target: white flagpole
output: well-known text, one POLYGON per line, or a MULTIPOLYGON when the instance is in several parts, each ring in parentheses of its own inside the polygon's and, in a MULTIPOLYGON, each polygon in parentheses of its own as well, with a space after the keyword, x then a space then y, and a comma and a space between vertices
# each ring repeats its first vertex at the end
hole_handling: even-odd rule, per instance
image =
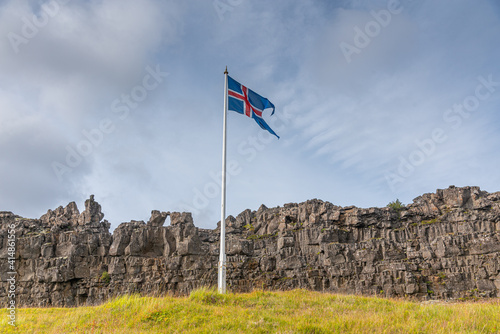
POLYGON ((221 220, 220 251, 220 256, 218 266, 218 292, 222 294, 226 293, 226 264, 225 241, 225 216, 226 194, 226 132, 227 114, 228 92, 228 73, 226 65, 225 75, 224 108, 223 131, 223 144, 222 167, 222 183, 221 190, 222 196, 221 203, 221 220))

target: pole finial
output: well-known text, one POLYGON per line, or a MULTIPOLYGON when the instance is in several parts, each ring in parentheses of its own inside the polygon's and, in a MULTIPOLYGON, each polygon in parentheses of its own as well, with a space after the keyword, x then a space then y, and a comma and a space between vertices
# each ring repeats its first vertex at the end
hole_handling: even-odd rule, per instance
POLYGON ((224 73, 224 74, 228 74, 227 65, 224 73))

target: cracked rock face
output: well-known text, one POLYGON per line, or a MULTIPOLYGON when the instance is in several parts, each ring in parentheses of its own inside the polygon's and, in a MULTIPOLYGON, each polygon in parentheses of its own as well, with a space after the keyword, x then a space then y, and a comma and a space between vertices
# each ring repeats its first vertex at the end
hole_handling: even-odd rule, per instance
MULTIPOLYGON (((500 297, 500 192, 490 194, 475 187, 453 187, 417 197, 413 203, 401 209, 341 207, 319 200, 312 200, 299 204, 291 203, 275 208, 260 207, 257 211, 246 210, 236 217, 227 216, 227 289, 240 292, 263 288, 273 290, 303 288, 321 291, 429 299, 500 297)), ((220 225, 214 230, 196 228, 190 213, 152 211, 149 222, 133 221, 119 225, 112 234, 99 205, 92 196, 85 203, 85 210, 80 213, 75 203, 49 211, 39 219, 26 219, 9 212, 0 212, 0 303, 7 304, 8 269, 7 238, 9 225, 16 224, 16 238, 17 306, 72 306, 97 304, 112 296, 130 293, 185 294, 200 286, 216 286, 220 225), (170 224, 164 227, 166 218, 170 216, 170 224)))

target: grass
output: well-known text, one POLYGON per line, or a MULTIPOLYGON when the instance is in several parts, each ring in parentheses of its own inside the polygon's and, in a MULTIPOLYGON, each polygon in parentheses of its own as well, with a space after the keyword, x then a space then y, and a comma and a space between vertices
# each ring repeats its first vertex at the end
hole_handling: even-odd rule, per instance
POLYGON ((117 298, 100 306, 71 308, 26 308, 17 310, 17 327, 13 328, 7 324, 7 312, 3 308, 0 323, 0 333, 495 333, 500 331, 500 303, 498 299, 482 302, 424 304, 417 302, 345 295, 338 295, 298 290, 283 292, 271 292, 255 291, 251 293, 221 295, 210 289, 195 290, 189 297, 141 297, 136 295, 117 298))
POLYGON ((397 200, 393 201, 385 206, 393 209, 397 211, 399 211, 405 208, 405 206, 399 199, 395 199, 397 200))
POLYGON ((440 222, 439 219, 435 218, 434 219, 422 221, 421 224, 424 225, 434 224, 435 223, 440 222))

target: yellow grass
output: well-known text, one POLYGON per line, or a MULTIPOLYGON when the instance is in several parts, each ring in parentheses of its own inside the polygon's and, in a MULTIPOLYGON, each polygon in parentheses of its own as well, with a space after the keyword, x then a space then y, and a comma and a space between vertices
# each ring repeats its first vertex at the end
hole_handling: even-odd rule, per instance
POLYGON ((17 310, 17 328, 8 325, 7 310, 3 308, 0 323, 0 333, 7 333, 272 333, 500 333, 500 301, 496 299, 485 302, 424 304, 415 302, 356 296, 327 294, 302 290, 297 290, 286 292, 267 292, 257 291, 245 294, 231 294, 221 295, 210 289, 195 290, 189 297, 163 297, 159 298, 134 296, 124 296, 95 307, 63 308, 22 308, 17 310))

